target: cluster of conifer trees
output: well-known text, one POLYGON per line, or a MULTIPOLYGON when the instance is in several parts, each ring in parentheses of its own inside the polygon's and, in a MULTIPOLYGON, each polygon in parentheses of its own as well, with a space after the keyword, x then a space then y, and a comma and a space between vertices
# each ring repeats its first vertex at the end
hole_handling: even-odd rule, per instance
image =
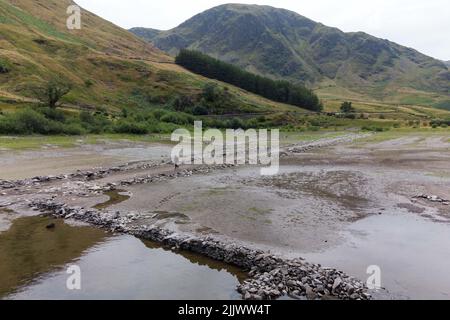
POLYGON ((234 65, 219 60, 197 51, 182 49, 176 58, 176 63, 195 73, 214 79, 225 82, 274 101, 290 104, 310 110, 315 111, 322 111, 322 105, 317 95, 309 89, 303 86, 293 84, 287 81, 275 80, 248 72, 234 65))

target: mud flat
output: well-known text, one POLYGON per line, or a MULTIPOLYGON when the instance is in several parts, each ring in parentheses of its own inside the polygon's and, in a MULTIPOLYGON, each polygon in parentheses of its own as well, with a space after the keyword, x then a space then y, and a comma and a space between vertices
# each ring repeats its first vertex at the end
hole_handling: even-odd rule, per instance
POLYGON ((127 162, 142 161, 156 161, 170 154, 171 147, 167 144, 155 143, 139 143, 127 141, 116 141, 102 144, 84 145, 74 148, 49 148, 37 150, 26 150, 20 151, 0 150, 0 179, 12 179, 14 180, 28 178, 36 176, 68 174, 80 170, 91 170, 97 167, 111 167, 121 165, 127 162))
POLYGON ((80 172, 49 177, 42 176, 31 179, 2 181, 0 207, 18 212, 34 212, 30 206, 59 217, 84 221, 106 229, 155 241, 175 250, 190 251, 233 265, 249 272, 249 278, 237 286, 243 299, 272 299, 287 295, 296 298, 315 298, 368 299, 371 294, 364 288, 367 266, 379 265, 382 272, 382 283, 388 294, 380 297, 417 298, 445 298, 450 292, 450 285, 445 280, 450 258, 444 251, 450 244, 450 210, 450 155, 449 136, 423 135, 390 136, 385 139, 350 134, 313 143, 303 142, 285 149, 279 175, 263 178, 258 168, 242 166, 186 166, 175 171, 165 157, 80 172), (427 272, 427 263, 433 266, 432 273, 427 272))

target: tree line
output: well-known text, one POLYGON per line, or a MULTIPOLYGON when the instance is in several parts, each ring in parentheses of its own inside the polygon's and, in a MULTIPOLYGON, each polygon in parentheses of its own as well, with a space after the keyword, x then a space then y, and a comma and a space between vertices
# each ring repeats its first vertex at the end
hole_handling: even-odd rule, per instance
POLYGON ((176 58, 176 63, 197 74, 210 78, 225 82, 274 101, 293 105, 313 111, 322 111, 323 107, 318 97, 312 90, 300 85, 296 85, 284 80, 275 80, 248 72, 234 65, 219 60, 197 51, 182 49, 176 58))

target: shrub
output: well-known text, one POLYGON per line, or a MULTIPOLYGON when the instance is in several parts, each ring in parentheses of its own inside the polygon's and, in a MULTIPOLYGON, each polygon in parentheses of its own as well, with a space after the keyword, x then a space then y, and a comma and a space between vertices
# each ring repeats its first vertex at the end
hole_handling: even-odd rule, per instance
POLYGON ((355 110, 352 105, 352 102, 345 101, 347 102, 343 102, 340 108, 341 112, 346 113, 351 113, 355 112, 355 110))
POLYGON ((10 72, 10 67, 9 62, 8 64, 5 60, 1 59, 0 60, 0 74, 5 74, 10 72))
POLYGON ((111 122, 108 118, 108 117, 103 114, 99 113, 93 114, 87 111, 82 111, 79 116, 79 119, 81 123, 81 125, 87 132, 92 133, 98 134, 107 131, 110 126, 111 126, 111 122))
POLYGON ((99 114, 103 115, 108 116, 109 112, 108 114, 108 109, 104 106, 97 106, 95 109, 95 114, 99 115, 99 114))
POLYGON ((163 122, 170 123, 178 124, 181 125, 185 125, 190 124, 194 122, 194 118, 192 116, 184 115, 186 114, 173 113, 169 113, 163 116, 162 116, 160 120, 163 122))
POLYGON ((36 97, 38 99, 43 103, 45 103, 48 107, 52 108, 56 108, 57 105, 61 98, 68 94, 72 90, 72 85, 65 80, 63 80, 57 77, 55 77, 43 85, 35 88, 33 90, 36 97))
POLYGON ((149 132, 156 133, 170 133, 179 128, 178 127, 178 126, 174 124, 170 123, 157 122, 155 123, 151 123, 147 125, 149 132))
POLYGON ((219 99, 220 97, 220 91, 217 84, 213 83, 209 83, 205 85, 203 89, 202 96, 205 100, 209 102, 213 102, 219 99))
POLYGON ((246 128, 257 128, 261 125, 260 124, 257 119, 253 118, 254 119, 248 119, 250 120, 246 121, 246 128))
POLYGON ((64 122, 66 118, 64 112, 63 112, 60 110, 54 109, 47 107, 43 108, 40 108, 39 111, 48 119, 60 122, 64 122))
POLYGON ((113 126, 113 131, 117 133, 139 134, 147 134, 149 131, 145 124, 143 123, 139 123, 131 122, 126 120, 122 120, 118 122, 113 126))
POLYGON ((262 123, 266 121, 266 117, 263 115, 257 117, 257 121, 262 123))
POLYGON ((47 134, 51 131, 55 131, 50 129, 50 120, 46 119, 45 116, 31 109, 25 109, 13 114, 7 116, 2 119, 0 123, 0 132, 7 134, 34 134, 32 133, 47 134))
POLYGON ((86 88, 89 88, 93 86, 94 84, 94 82, 90 79, 86 79, 88 80, 85 80, 84 84, 86 88))
POLYGON ((81 135, 86 134, 86 131, 80 124, 76 123, 70 123, 72 124, 65 125, 63 128, 63 132, 68 135, 81 135))
POLYGON ((161 109, 157 109, 153 111, 153 115, 155 118, 155 119, 159 120, 165 115, 169 113, 168 111, 161 109))
POLYGON ((228 128, 237 129, 244 129, 245 127, 245 126, 242 120, 238 118, 233 118, 227 122, 228 128))
POLYGON ((363 125, 362 130, 367 131, 377 132, 381 132, 389 130, 390 129, 379 127, 370 127, 364 126, 363 125))
POLYGON ((208 115, 208 109, 206 107, 199 105, 197 106, 195 106, 192 112, 195 115, 201 116, 202 115, 208 115))
POLYGON ((79 116, 81 122, 83 122, 87 124, 93 124, 95 123, 95 119, 93 115, 89 112, 85 111, 82 111, 79 116))
POLYGON ((430 123, 433 127, 434 128, 444 125, 445 125, 449 126, 450 124, 450 119, 445 119, 447 120, 441 119, 434 119, 436 120, 432 120, 430 123))
POLYGON ((176 111, 184 111, 193 107, 194 106, 194 102, 192 98, 192 97, 184 95, 178 95, 171 103, 171 107, 176 111))

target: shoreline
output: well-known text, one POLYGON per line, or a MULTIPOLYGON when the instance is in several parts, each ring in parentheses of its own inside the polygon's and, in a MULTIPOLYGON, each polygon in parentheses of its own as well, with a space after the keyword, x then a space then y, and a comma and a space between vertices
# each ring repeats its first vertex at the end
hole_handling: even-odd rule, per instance
MULTIPOLYGON (((361 222, 362 230, 372 232, 383 217, 389 218, 388 213, 409 212, 435 222, 445 222, 449 196, 444 187, 445 176, 438 179, 431 174, 446 171, 445 155, 437 155, 436 151, 448 150, 446 137, 424 139, 420 137, 403 137, 380 143, 376 134, 367 142, 364 135, 350 134, 338 137, 326 137, 316 142, 304 141, 284 147, 281 154, 285 171, 278 178, 255 180, 246 166, 230 165, 211 165, 183 166, 175 171, 170 161, 166 158, 122 162, 114 165, 73 171, 66 174, 44 175, 18 180, 0 180, 0 209, 11 209, 19 215, 36 215, 38 210, 49 216, 83 222, 107 230, 157 242, 172 249, 199 253, 204 256, 236 266, 249 273, 249 279, 238 288, 244 299, 275 299, 286 295, 296 299, 379 299, 378 292, 368 291, 359 279, 366 279, 361 261, 356 261, 353 269, 333 255, 332 245, 341 245, 343 251, 349 249, 331 232, 340 231, 369 215, 373 224, 361 222), (89 209, 107 200, 108 193, 122 190, 131 195, 128 201, 115 203, 100 210, 89 209), (426 150, 428 173, 417 175, 418 181, 412 181, 411 170, 423 170, 419 150, 426 150), (386 180, 380 178, 377 170, 385 170, 386 163, 390 165, 386 180), (197 198, 197 206, 183 208, 183 202, 189 201, 197 198), (358 205, 354 190, 369 202, 358 205), (233 207, 225 207, 222 201, 233 196, 233 207), (271 212, 284 206, 291 208, 296 220, 292 221, 289 209, 271 212), (314 253, 319 247, 327 248, 323 256, 314 253), (395 156, 400 160, 394 165, 390 157, 395 156), (147 200, 145 192, 150 192, 154 197, 147 200), (410 148, 417 145, 417 151, 411 153, 410 148), (227 192, 223 191, 226 186, 234 186, 227 192), (322 201, 323 208, 317 207, 317 201, 322 201), (251 191, 244 194, 240 192, 241 188, 251 191), (254 205, 255 201, 263 199, 260 205, 254 205), (303 211, 294 211, 303 204, 303 211), (198 183, 197 189, 191 188, 193 183, 198 183), (220 187, 212 188, 211 183, 216 183, 220 187), (208 206, 203 202, 212 197, 208 206), (252 197, 257 190, 259 196, 252 197)), ((371 235, 370 239, 356 238, 359 244, 368 246, 375 236, 371 235)), ((413 224, 417 229, 425 234, 427 225, 413 224)), ((370 258, 370 254, 359 252, 360 257, 370 258)), ((405 244, 401 242, 396 249, 405 244)))
POLYGON ((269 253, 239 245, 230 241, 218 240, 211 236, 200 237, 192 235, 181 234, 157 227, 144 225, 134 226, 128 225, 144 217, 139 214, 130 214, 123 216, 118 212, 100 211, 93 209, 86 210, 82 208, 70 207, 63 203, 59 203, 52 200, 41 200, 30 203, 31 208, 56 218, 77 220, 116 233, 129 234, 141 239, 153 241, 173 249, 191 251, 222 262, 239 267, 249 274, 249 279, 245 280, 237 289, 244 300, 269 300, 287 296, 296 299, 318 299, 367 300, 372 299, 366 286, 361 281, 349 276, 343 272, 333 269, 323 268, 319 265, 309 263, 301 258, 293 259, 285 259, 269 253))

